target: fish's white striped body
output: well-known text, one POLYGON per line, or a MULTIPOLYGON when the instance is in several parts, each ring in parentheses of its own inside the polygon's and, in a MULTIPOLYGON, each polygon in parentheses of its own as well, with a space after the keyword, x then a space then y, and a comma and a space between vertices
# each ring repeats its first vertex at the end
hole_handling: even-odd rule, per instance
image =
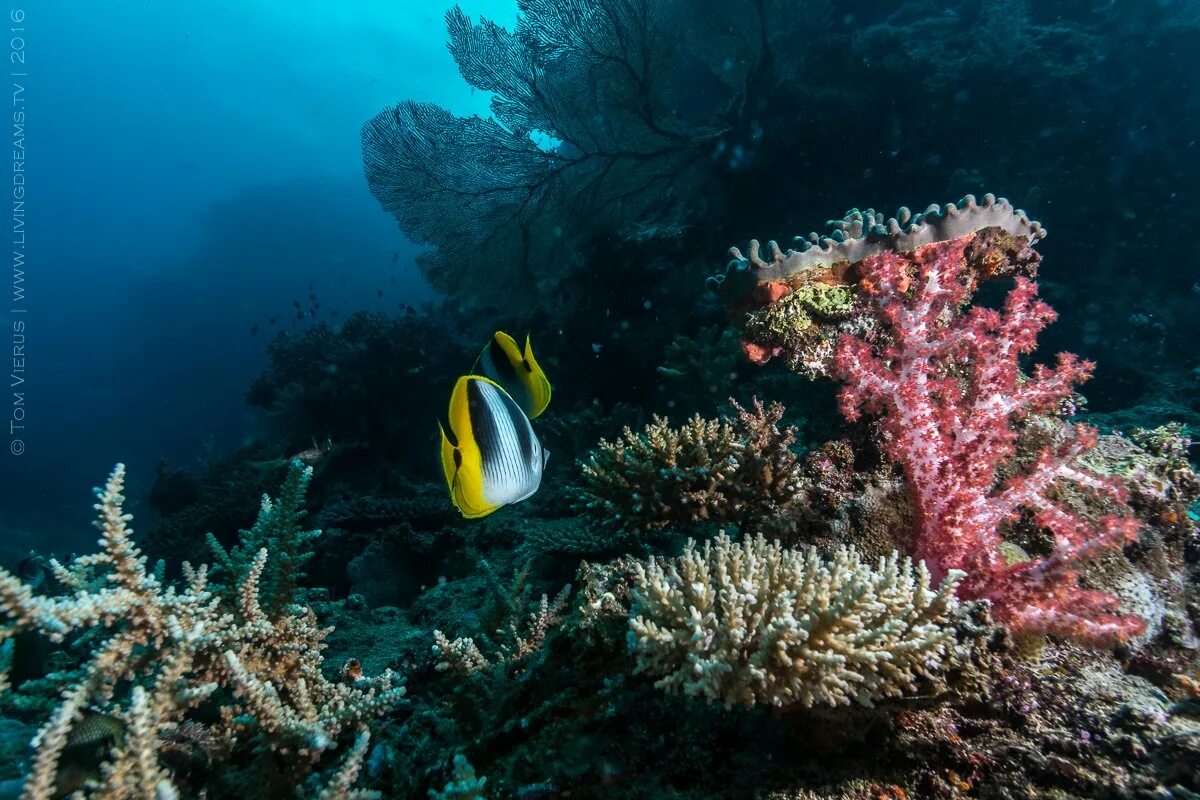
POLYGON ((451 397, 448 430, 442 429, 441 458, 452 501, 465 517, 483 517, 505 505, 526 499, 538 490, 548 455, 533 430, 528 418, 518 404, 500 385, 482 375, 469 375, 459 378, 451 397))
POLYGON ((498 506, 518 502, 531 496, 540 487, 545 455, 528 419, 514 400, 497 385, 480 381, 469 383, 469 401, 472 405, 472 420, 476 439, 482 455, 483 493, 485 501, 498 506), (476 413, 474 403, 480 403, 480 413, 476 413))

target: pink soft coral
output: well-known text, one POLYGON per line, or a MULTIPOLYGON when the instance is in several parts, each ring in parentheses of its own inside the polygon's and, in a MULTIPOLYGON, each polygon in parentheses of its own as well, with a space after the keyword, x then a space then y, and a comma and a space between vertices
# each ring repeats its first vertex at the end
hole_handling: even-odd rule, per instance
POLYGON ((1047 491, 1063 478, 1119 500, 1118 486, 1072 465, 1075 457, 1096 445, 1096 430, 1077 424, 1068 443, 1046 451, 1024 472, 997 486, 996 469, 1015 454, 1017 434, 1012 422, 1026 414, 1054 410, 1071 395, 1073 385, 1090 377, 1093 365, 1070 354, 1060 354, 1055 368, 1037 365, 1028 380, 1019 375, 1018 356, 1034 351, 1038 333, 1056 318, 1052 309, 1037 298, 1037 284, 1018 277, 1001 311, 977 307, 961 312, 971 293, 964 269, 967 238, 928 245, 907 254, 884 253, 861 262, 862 288, 875 299, 890 343, 877 348, 862 339, 843 335, 836 351, 835 372, 845 384, 840 393, 841 412, 852 421, 865 412, 881 415, 888 456, 902 465, 917 511, 916 557, 925 559, 935 574, 958 568, 968 573, 959 593, 991 600, 997 617, 1016 632, 1045 632, 1099 644, 1114 642, 1142 630, 1141 619, 1115 614, 1117 599, 1109 594, 1081 589, 1076 570, 1080 562, 1136 538, 1138 525, 1132 518, 1110 515, 1091 525, 1047 497, 1047 491), (1011 565, 1002 558, 1000 527, 1017 518, 1023 508, 1032 512, 1035 523, 1053 532, 1055 548, 1049 556, 1011 565))

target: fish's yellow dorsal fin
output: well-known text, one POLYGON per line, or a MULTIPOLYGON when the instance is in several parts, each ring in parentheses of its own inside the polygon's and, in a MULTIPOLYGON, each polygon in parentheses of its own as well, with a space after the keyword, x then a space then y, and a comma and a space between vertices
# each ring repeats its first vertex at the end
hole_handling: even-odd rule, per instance
POLYGON ((532 350, 531 339, 527 333, 522 361, 524 368, 523 380, 531 398, 531 408, 528 414, 530 419, 536 418, 545 410, 551 399, 552 391, 550 382, 538 363, 532 350))

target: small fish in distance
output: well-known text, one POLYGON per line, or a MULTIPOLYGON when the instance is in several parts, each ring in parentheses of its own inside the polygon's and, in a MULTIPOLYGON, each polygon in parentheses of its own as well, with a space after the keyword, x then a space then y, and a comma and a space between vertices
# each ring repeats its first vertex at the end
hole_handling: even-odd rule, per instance
POLYGON ((327 437, 323 442, 319 443, 314 439, 311 447, 302 450, 291 457, 275 459, 264 461, 255 461, 249 462, 251 467, 264 472, 274 470, 285 466, 295 461, 299 461, 306 466, 314 466, 322 462, 333 451, 333 444, 331 439, 327 437))

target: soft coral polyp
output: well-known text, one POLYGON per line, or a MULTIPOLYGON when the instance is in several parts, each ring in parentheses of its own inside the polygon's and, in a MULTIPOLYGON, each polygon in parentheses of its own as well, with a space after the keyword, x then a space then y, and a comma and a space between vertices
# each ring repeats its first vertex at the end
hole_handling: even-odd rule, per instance
POLYGON ((996 469, 1015 455, 1017 434, 1014 422, 1027 414, 1052 411, 1071 396, 1074 385, 1090 377, 1093 365, 1070 354, 1059 354, 1055 367, 1036 366, 1028 377, 1021 376, 1017 359, 1035 349, 1038 333, 1055 319, 1055 312, 1038 298, 1036 283, 1018 277, 1001 310, 975 307, 962 311, 970 299, 964 253, 970 237, 931 244, 907 253, 886 252, 860 262, 861 289, 874 299, 888 339, 885 345, 846 335, 838 342, 834 372, 844 383, 839 396, 842 413, 852 421, 864 413, 881 415, 887 455, 902 466, 918 514, 915 552, 937 575, 956 568, 968 572, 959 594, 991 600, 995 615, 1016 633, 1049 633, 1095 644, 1114 643, 1142 630, 1142 620, 1118 614, 1115 596, 1079 587, 1078 565, 1137 537, 1138 525, 1130 516, 1107 516, 1091 524, 1049 498, 1048 491, 1062 479, 1120 500, 1120 486, 1073 465, 1077 456, 1095 446, 1096 431, 1077 424, 1065 444, 1043 451, 1028 469, 998 485, 996 469), (1052 554, 1013 565, 1001 555, 1001 525, 1017 518, 1024 509, 1033 513, 1035 522, 1052 533, 1055 545, 1052 554))

